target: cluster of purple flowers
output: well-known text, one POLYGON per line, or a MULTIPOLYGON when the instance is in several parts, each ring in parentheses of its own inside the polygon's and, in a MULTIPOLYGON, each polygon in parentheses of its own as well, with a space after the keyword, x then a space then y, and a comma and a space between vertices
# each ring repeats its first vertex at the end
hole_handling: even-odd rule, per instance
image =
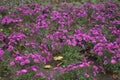
MULTIPOLYGON (((27 73, 31 70, 37 74, 35 76, 43 77, 45 76, 44 72, 38 71, 40 69, 44 67, 42 66, 52 62, 53 61, 54 53, 58 54, 55 51, 61 52, 64 46, 69 46, 82 48, 80 49, 84 51, 83 55, 85 55, 84 59, 87 61, 83 61, 78 65, 74 64, 70 64, 65 68, 61 67, 63 66, 58 67, 54 66, 53 70, 55 71, 59 71, 63 74, 76 69, 91 68, 93 69, 93 76, 97 75, 98 71, 103 71, 101 72, 105 73, 104 68, 105 65, 110 64, 114 64, 120 63, 120 27, 119 29, 120 23, 120 5, 115 3, 107 2, 109 3, 100 4, 96 6, 93 5, 89 3, 82 6, 74 6, 71 4, 63 3, 57 6, 53 5, 49 5, 42 7, 37 4, 29 5, 20 5, 17 9, 13 9, 10 13, 5 15, 1 14, 3 12, 7 10, 6 8, 2 7, 0 7, 0 14, 3 16, 0 19, 0 60, 4 60, 4 54, 6 51, 11 54, 12 60, 14 60, 10 62, 10 66, 13 67, 18 65, 26 68, 17 71, 17 75, 23 75, 27 73), (90 57, 89 55, 98 57, 98 61, 100 58, 102 61, 102 65, 100 62, 99 66, 95 66, 96 60, 88 59, 90 57), (13 29, 9 29, 9 27, 11 28, 13 29), (3 31, 1 31, 2 27, 3 31), (24 50, 21 49, 24 48, 24 50), (88 52, 85 51, 88 50, 88 52), (93 62, 91 63, 88 62, 93 62)), ((83 75, 87 78, 91 77, 90 76, 86 71, 83 75)), ((65 53, 59 53, 61 55, 65 53)))

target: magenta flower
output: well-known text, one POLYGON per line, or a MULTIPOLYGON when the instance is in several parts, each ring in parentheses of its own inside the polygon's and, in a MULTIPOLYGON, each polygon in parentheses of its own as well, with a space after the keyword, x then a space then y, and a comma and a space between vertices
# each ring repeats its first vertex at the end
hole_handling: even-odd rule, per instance
POLYGON ((105 59, 103 64, 106 65, 108 64, 108 61, 106 60, 105 59))
POLYGON ((26 74, 28 71, 27 69, 23 69, 19 71, 17 71, 16 75, 19 76, 26 74))
POLYGON ((3 55, 4 53, 4 52, 0 47, 0 55, 3 55))
POLYGON ((98 52, 98 56, 102 56, 104 54, 102 52, 98 52))
POLYGON ((96 76, 97 75, 96 71, 93 71, 93 76, 96 76))
POLYGON ((18 56, 14 59, 17 61, 22 61, 23 59, 23 57, 19 56, 18 56))
POLYGON ((0 33, 0 42, 2 42, 6 37, 6 35, 0 33))
POLYGON ((23 66, 25 65, 25 62, 20 62, 20 65, 23 66))
POLYGON ((64 69, 61 67, 56 67, 52 69, 55 70, 59 70, 60 71, 64 69))
POLYGON ((98 67, 97 66, 93 66, 93 69, 96 71, 98 71, 98 67))
POLYGON ((38 70, 38 68, 34 66, 31 67, 32 71, 37 72, 38 70))
POLYGON ((34 63, 39 63, 39 60, 38 59, 34 59, 34 63))
POLYGON ((7 50, 9 52, 10 52, 15 48, 12 46, 10 44, 7 50))
POLYGON ((13 19, 9 18, 8 16, 4 16, 4 18, 2 20, 1 24, 5 25, 3 24, 9 24, 13 22, 13 19))
POLYGON ((111 62, 111 64, 116 64, 116 60, 114 59, 112 59, 111 62))
POLYGON ((22 73, 26 73, 29 72, 25 69, 21 70, 22 73))
POLYGON ((4 52, 0 47, 0 60, 3 60, 3 56, 4 52))
POLYGON ((15 65, 15 62, 13 61, 9 63, 11 64, 10 65, 11 67, 15 65))
POLYGON ((44 77, 45 76, 43 72, 40 72, 35 75, 39 77, 44 77))
POLYGON ((88 78, 90 77, 88 73, 84 73, 84 75, 87 79, 88 78))
POLYGON ((7 8, 3 6, 0 6, 0 13, 7 11, 7 8))
POLYGON ((28 59, 27 58, 24 62, 28 64, 30 63, 30 60, 28 59))

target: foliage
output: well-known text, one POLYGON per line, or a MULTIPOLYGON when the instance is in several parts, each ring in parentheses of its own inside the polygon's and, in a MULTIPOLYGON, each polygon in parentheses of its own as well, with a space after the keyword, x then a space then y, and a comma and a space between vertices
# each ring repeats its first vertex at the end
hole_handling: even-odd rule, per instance
POLYGON ((68 80, 76 79, 81 80, 95 80, 98 73, 104 73, 111 71, 111 73, 119 74, 120 66, 120 27, 119 29, 120 23, 120 5, 112 2, 108 2, 97 4, 85 3, 87 4, 80 5, 70 4, 65 2, 58 5, 49 5, 41 6, 38 4, 28 4, 26 5, 22 4, 17 7, 11 8, 3 6, 0 7, 0 63, 3 65, 0 65, 0 77, 4 79, 4 74, 13 75, 12 78, 16 80, 20 80, 23 79, 28 80, 33 79, 40 80, 45 79, 49 80, 53 79, 68 80), (8 72, 3 72, 7 70, 8 72))

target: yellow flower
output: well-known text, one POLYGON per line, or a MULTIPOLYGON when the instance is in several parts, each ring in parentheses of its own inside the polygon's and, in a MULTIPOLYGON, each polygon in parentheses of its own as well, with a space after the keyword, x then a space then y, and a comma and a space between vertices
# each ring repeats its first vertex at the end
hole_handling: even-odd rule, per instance
POLYGON ((49 69, 53 67, 50 65, 45 65, 44 67, 45 69, 49 69))
POLYGON ((59 56, 52 58, 56 61, 61 60, 64 58, 62 56, 59 56))

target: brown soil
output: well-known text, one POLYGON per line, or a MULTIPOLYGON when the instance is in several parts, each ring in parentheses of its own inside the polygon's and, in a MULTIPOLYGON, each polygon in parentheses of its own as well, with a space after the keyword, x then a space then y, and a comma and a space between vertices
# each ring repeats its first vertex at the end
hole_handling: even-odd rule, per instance
POLYGON ((119 80, 118 77, 114 77, 114 79, 112 74, 108 74, 104 75, 105 74, 100 74, 97 76, 97 80, 119 80))

